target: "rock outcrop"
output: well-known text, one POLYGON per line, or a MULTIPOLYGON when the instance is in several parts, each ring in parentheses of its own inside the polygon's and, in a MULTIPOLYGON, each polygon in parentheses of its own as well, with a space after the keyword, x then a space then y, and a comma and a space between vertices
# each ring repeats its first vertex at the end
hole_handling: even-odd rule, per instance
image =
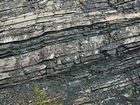
POLYGON ((139 14, 140 6, 138 0, 133 1, 129 0, 8 0, 2 0, 0 3, 0 101, 1 105, 6 105, 10 104, 15 105, 21 101, 27 102, 34 99, 34 95, 33 91, 35 87, 39 87, 52 97, 59 97, 59 100, 65 105, 82 105, 86 104, 95 105, 114 105, 114 103, 129 104, 139 104, 140 69, 140 12, 139 14))

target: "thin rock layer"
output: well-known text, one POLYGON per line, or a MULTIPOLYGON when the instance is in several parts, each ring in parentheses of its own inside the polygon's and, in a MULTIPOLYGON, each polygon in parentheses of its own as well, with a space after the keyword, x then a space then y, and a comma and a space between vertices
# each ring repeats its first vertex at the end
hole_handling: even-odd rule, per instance
POLYGON ((34 88, 38 87, 51 97, 59 97, 59 100, 65 105, 72 105, 70 104, 83 105, 87 104, 94 105, 113 105, 117 103, 124 104, 139 104, 140 68, 140 25, 139 0, 132 1, 130 0, 55 0, 11 0, 7 1, 5 0, 0 2, 0 98, 0 102, 3 105, 14 104, 19 104, 23 102, 27 103, 34 99, 35 96, 33 92, 34 88))

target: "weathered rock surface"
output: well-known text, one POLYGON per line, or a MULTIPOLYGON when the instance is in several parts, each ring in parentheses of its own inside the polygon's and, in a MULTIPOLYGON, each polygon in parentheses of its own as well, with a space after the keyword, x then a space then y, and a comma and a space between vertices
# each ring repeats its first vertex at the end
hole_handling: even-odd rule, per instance
POLYGON ((35 87, 39 87, 52 97, 58 96, 60 101, 65 105, 97 105, 114 105, 119 103, 123 105, 132 104, 138 105, 140 98, 139 96, 140 84, 140 12, 139 14, 140 6, 138 0, 133 1, 129 0, 62 0, 2 0, 0 3, 0 101, 1 105, 6 105, 10 104, 15 105, 21 101, 27 102, 34 99, 34 95, 33 91, 35 87))

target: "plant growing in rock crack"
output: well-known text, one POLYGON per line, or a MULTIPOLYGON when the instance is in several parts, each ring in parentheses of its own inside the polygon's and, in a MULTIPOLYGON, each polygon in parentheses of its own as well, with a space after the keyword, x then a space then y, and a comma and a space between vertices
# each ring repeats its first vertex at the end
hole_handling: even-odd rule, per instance
POLYGON ((36 100, 37 105, 63 105, 61 104, 58 103, 56 98, 55 98, 51 100, 47 97, 45 93, 40 90, 39 88, 35 88, 34 91, 34 92, 36 95, 35 102, 36 100))
POLYGON ((39 88, 35 88, 34 91, 34 92, 37 96, 36 95, 35 102, 36 100, 37 104, 42 105, 42 104, 45 99, 45 95, 46 97, 45 93, 41 92, 39 88))

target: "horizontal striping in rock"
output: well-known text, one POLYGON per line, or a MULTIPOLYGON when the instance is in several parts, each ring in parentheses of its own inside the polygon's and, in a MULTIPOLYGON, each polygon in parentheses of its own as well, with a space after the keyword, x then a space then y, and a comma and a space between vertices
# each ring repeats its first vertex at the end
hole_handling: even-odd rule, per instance
POLYGON ((140 22, 139 3, 137 0, 131 1, 133 0, 16 0, 2 1, 0 0, 0 103, 5 105, 12 104, 14 105, 20 103, 19 101, 29 102, 29 101, 34 99, 35 95, 33 93, 34 88, 37 87, 46 92, 51 97, 59 97, 59 100, 65 105, 69 105, 74 104, 79 105, 90 104, 95 105, 101 104, 114 105, 117 103, 125 105, 126 104, 137 104, 140 99, 139 97, 140 61, 140 22))

